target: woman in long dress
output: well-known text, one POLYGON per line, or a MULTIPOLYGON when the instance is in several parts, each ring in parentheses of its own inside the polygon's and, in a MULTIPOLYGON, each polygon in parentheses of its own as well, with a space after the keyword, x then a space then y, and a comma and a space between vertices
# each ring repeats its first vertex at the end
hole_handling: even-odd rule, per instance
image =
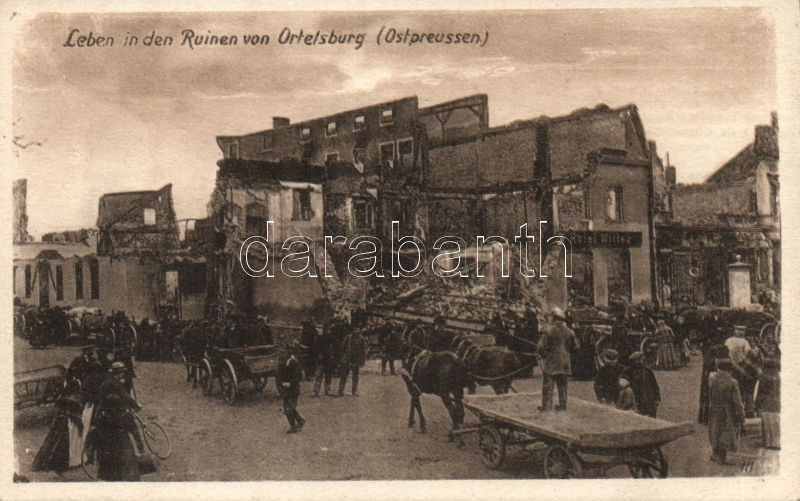
POLYGON ((55 413, 48 433, 33 462, 33 471, 53 471, 60 474, 73 467, 80 466, 83 443, 82 401, 76 393, 64 391, 55 402, 55 413))
POLYGON ((675 354, 674 345, 675 337, 671 328, 667 326, 663 319, 659 319, 655 331, 655 335, 658 347, 656 363, 656 368, 669 370, 674 369, 678 366, 677 359, 675 354))

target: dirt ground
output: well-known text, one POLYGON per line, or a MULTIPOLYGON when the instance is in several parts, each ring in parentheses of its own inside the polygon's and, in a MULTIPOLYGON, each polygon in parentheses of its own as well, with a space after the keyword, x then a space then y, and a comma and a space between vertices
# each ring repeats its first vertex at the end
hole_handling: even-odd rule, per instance
MULTIPOLYGON (((463 449, 446 440, 450 420, 440 400, 431 396, 423 397, 423 409, 429 422, 427 435, 406 426, 409 401, 405 386, 399 377, 380 376, 378 362, 370 361, 364 369, 358 396, 312 398, 312 382, 304 383, 298 408, 308 422, 300 434, 286 435, 287 424, 272 378, 262 393, 255 392, 249 383, 244 383, 243 397, 235 407, 226 404, 218 391, 208 398, 185 381, 184 367, 174 363, 137 362, 137 397, 144 407, 142 417, 156 419, 169 433, 173 451, 171 457, 160 463, 158 472, 142 477, 147 481, 172 480, 314 480, 461 479, 542 478, 542 449, 523 451, 510 449, 505 468, 489 471, 481 461, 473 435, 468 436, 463 449)), ((758 475, 778 472, 778 454, 748 443, 734 459, 738 464, 725 467, 711 462, 706 428, 696 423, 694 435, 681 438, 663 448, 671 477, 758 475)), ((16 411, 14 437, 17 472, 35 481, 87 481, 80 467, 60 477, 51 472, 31 472, 32 461, 47 432, 52 406, 16 411)), ((657 372, 663 399, 658 417, 672 421, 696 421, 701 360, 695 356, 687 369, 657 372)), ((15 371, 57 364, 67 365, 79 352, 78 348, 60 347, 34 350, 15 338, 15 371)), ((593 400, 592 382, 570 381, 570 396, 593 400)), ((629 478, 626 466, 590 472, 588 476, 629 478)), ((538 368, 534 378, 515 382, 514 387, 521 392, 537 389, 542 382, 538 368)), ((467 411, 466 426, 478 421, 467 411)), ((480 388, 479 393, 491 393, 488 388, 480 388)))

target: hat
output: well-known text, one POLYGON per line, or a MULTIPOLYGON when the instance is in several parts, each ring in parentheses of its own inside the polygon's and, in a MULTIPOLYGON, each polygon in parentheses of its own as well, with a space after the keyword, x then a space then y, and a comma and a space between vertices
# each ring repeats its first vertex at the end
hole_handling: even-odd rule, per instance
POLYGON ((119 373, 124 372, 126 371, 126 367, 124 363, 119 361, 112 363, 110 371, 112 373, 119 373))
POLYGON ((735 369, 733 362, 729 359, 725 358, 723 359, 718 359, 716 362, 716 369, 728 372, 733 372, 735 369))
POLYGON ((737 331, 746 331, 746 326, 742 325, 734 325, 734 330, 737 331))
POLYGON ((562 320, 566 319, 565 315, 563 311, 560 307, 556 306, 550 310, 551 315, 556 318, 558 318, 562 320))
POLYGON ((604 358, 610 361, 617 361, 619 356, 619 354, 617 350, 612 349, 608 349, 603 353, 604 358))
POLYGON ((83 345, 85 346, 81 346, 80 348, 82 352, 90 352, 94 350, 96 346, 92 345, 83 345))
POLYGON ((629 361, 633 362, 642 359, 644 355, 642 351, 636 351, 629 356, 629 361))

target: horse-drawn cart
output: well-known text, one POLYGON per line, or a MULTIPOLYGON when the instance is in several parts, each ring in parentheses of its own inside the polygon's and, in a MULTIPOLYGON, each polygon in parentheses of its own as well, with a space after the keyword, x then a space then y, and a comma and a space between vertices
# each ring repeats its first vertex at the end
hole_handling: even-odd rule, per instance
POLYGON ((213 382, 215 378, 219 379, 220 385, 224 399, 231 405, 235 405, 239 395, 240 384, 244 381, 251 381, 256 391, 261 391, 265 385, 268 377, 276 375, 278 364, 279 348, 273 345, 265 345, 241 348, 225 348, 211 347, 207 349, 199 368, 199 383, 206 395, 210 395, 213 391, 213 382))
MULTIPOLYGON (((541 394, 520 393, 500 395, 475 395, 465 397, 464 405, 481 419, 476 430, 481 457, 485 465, 493 469, 499 468, 504 464, 507 447, 513 445, 525 446, 539 443, 545 445, 544 466, 544 478, 563 478, 582 477, 585 470, 592 468, 604 471, 617 465, 627 465, 632 477, 667 477, 668 463, 660 447, 678 438, 693 433, 692 422, 674 423, 619 410, 609 406, 573 398, 569 399, 567 412, 539 412, 536 407, 541 404, 541 394)), ((462 433, 474 430, 465 428, 462 433)))
POLYGON ((66 373, 66 368, 61 365, 56 365, 47 367, 19 372, 14 373, 14 408, 17 409, 45 404, 54 402, 63 387, 64 378, 66 373))

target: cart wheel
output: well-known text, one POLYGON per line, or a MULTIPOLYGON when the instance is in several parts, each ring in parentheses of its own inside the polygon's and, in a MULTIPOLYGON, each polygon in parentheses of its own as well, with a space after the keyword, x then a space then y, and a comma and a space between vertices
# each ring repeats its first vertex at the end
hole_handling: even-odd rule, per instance
POLYGON ((478 444, 480 451, 482 461, 489 469, 497 469, 501 467, 505 460, 506 447, 505 442, 496 427, 489 425, 481 425, 479 430, 478 439, 478 444))
POLYGON ((607 349, 611 347, 611 340, 610 336, 606 335, 602 335, 595 345, 595 356, 594 358, 596 366, 598 369, 604 365, 605 361, 603 355, 607 349))
POLYGON ((632 478, 656 478, 656 473, 658 478, 667 478, 668 474, 668 464, 660 448, 654 450, 648 451, 647 454, 642 456, 641 461, 634 463, 629 463, 628 467, 631 474, 632 478))
POLYGON ((210 364, 207 359, 203 359, 199 367, 199 372, 198 383, 203 391, 204 395, 211 395, 213 391, 213 372, 210 364))
POLYGON ((181 360, 180 360, 183 365, 185 369, 186 375, 186 380, 188 383, 191 379, 191 368, 189 363, 185 356, 181 355, 181 360))
POLYGON ((97 478, 99 466, 96 451, 94 447, 94 441, 95 437, 94 430, 90 430, 83 447, 81 455, 81 465, 84 472, 90 479, 94 480, 97 478))
POLYGON ((226 402, 231 405, 235 405, 238 392, 238 384, 234 370, 230 362, 226 358, 225 362, 227 366, 221 370, 221 383, 223 395, 226 402))
POLYGON ((640 344, 640 351, 647 357, 653 357, 656 353, 658 349, 657 347, 657 343, 652 336, 646 336, 640 344))
POLYGON ((265 386, 267 381, 267 377, 265 376, 261 376, 254 378, 253 381, 254 386, 257 391, 262 391, 265 386))
POLYGON ((576 455, 565 447, 561 445, 551 445, 546 449, 544 461, 544 473, 546 479, 557 478, 581 478, 583 475, 583 468, 580 461, 576 455))
POLYGON ((141 426, 145 442, 149 450, 157 457, 163 460, 168 458, 171 453, 171 446, 169 438, 166 432, 161 425, 154 421, 149 421, 141 426))

